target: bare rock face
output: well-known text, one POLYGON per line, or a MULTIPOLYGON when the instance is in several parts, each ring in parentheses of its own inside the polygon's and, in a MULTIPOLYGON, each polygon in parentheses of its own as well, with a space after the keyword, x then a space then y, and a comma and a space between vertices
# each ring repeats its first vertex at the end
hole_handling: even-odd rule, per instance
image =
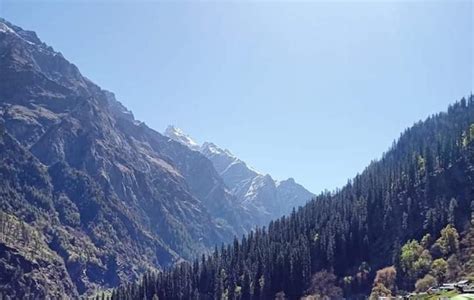
POLYGON ((280 182, 275 180, 268 174, 265 175, 255 170, 233 154, 228 149, 223 149, 211 142, 204 142, 201 146, 182 130, 173 126, 168 126, 164 133, 168 137, 195 151, 199 151, 212 162, 215 169, 227 188, 229 193, 237 199, 238 206, 246 212, 249 222, 242 225, 251 227, 256 225, 265 226, 271 221, 291 212, 293 208, 302 206, 315 196, 292 178, 280 182))
POLYGON ((204 155, 166 137, 135 120, 132 113, 116 100, 113 94, 102 89, 81 75, 77 67, 44 43, 32 32, 19 28, 0 18, 0 122, 2 129, 0 160, 0 203, 3 212, 36 234, 39 247, 47 254, 39 259, 23 254, 25 250, 21 243, 0 241, 0 273, 7 274, 9 269, 22 270, 22 280, 1 284, 0 294, 22 296, 13 292, 20 289, 36 295, 34 288, 41 288, 44 295, 53 296, 61 293, 75 297, 80 294, 90 294, 96 289, 116 286, 122 282, 137 279, 144 271, 167 266, 183 258, 189 259, 212 246, 245 232, 246 212, 238 204, 237 198, 229 192, 212 163, 204 155), (47 274, 47 281, 37 274, 47 274), (49 288, 49 283, 58 289, 49 288), (56 267, 42 267, 49 264, 56 267))

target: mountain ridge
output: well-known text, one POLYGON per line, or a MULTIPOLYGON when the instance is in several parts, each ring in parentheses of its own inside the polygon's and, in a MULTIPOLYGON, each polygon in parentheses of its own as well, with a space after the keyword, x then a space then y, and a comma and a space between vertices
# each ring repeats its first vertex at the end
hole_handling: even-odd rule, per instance
POLYGON ((270 220, 278 218, 285 214, 290 214, 292 209, 303 205, 315 196, 292 178, 281 181, 274 180, 269 174, 263 174, 253 168, 233 154, 230 150, 221 148, 212 142, 205 142, 200 145, 191 137, 182 130, 170 124, 163 134, 195 151, 199 151, 211 161, 232 195, 236 197, 245 211, 248 211, 252 216, 255 224, 265 226, 270 220))
POLYGON ((257 229, 230 244, 225 245, 192 264, 184 263, 163 273, 147 273, 141 282, 114 290, 111 299, 135 299, 156 297, 170 299, 203 299, 212 298, 245 299, 361 299, 398 296, 406 296, 416 289, 422 297, 435 292, 437 285, 465 279, 467 283, 474 274, 474 95, 448 106, 447 111, 433 115, 405 130, 388 151, 378 160, 373 161, 343 187, 333 192, 324 192, 290 215, 271 221, 268 227, 257 229))
MULTIPOLYGON (((252 225, 225 187, 210 161, 201 154, 165 137, 134 118, 133 114, 115 99, 114 94, 101 88, 82 75, 78 68, 40 40, 34 32, 24 30, 2 19, 0 27, 0 124, 9 148, 22 149, 15 158, 6 148, 2 155, 3 163, 13 159, 33 160, 40 181, 47 182, 45 193, 40 192, 35 184, 24 186, 22 182, 32 176, 24 170, 33 166, 18 163, 0 173, 11 180, 0 182, 0 202, 3 212, 20 220, 39 234, 50 252, 57 254, 67 273, 53 278, 65 277, 71 284, 64 293, 73 297, 92 293, 99 288, 113 287, 120 283, 136 280, 146 270, 163 268, 183 259, 189 259, 200 253, 205 252, 215 244, 245 233, 252 225), (47 209, 34 205, 34 201, 43 203, 47 209)), ((33 285, 43 286, 34 275, 37 269, 24 269, 20 276, 25 292, 33 285)), ((0 293, 9 293, 13 282, 0 286, 0 293)), ((3 248, 13 255, 23 252, 19 249, 3 248)), ((12 261, 1 261, 9 268, 15 268, 12 261)), ((46 289, 38 292, 47 295, 46 289)))

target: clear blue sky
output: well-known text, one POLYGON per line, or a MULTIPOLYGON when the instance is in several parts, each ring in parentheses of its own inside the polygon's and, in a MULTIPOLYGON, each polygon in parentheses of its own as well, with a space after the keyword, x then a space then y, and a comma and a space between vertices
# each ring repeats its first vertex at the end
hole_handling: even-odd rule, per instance
POLYGON ((118 99, 134 112, 136 117, 161 132, 169 124, 177 125, 200 141, 212 141, 231 150, 255 168, 281 179, 291 176, 314 192, 339 187, 387 149, 405 128, 435 112, 445 110, 449 104, 471 93, 473 89, 473 5, 471 1, 313 2, 271 1, 249 2, 177 2, 69 1, 29 2, 0 0, 0 15, 22 27, 36 31, 41 38, 78 66, 84 74, 104 88, 115 92, 118 99))

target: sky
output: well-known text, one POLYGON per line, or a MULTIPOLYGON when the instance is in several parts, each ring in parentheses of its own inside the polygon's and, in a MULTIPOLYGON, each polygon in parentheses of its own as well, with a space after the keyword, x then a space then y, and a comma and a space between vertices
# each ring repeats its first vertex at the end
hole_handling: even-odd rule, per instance
POLYGON ((90 1, 44 1, 0 0, 0 16, 17 25, 36 32, 40 38, 79 67, 83 75, 110 91, 143 122, 162 133, 169 123, 180 127, 199 142, 210 141, 230 150, 254 168, 279 180, 292 177, 314 193, 341 187, 374 159, 380 158, 404 129, 434 113, 446 110, 448 105, 471 93, 474 87, 473 70, 473 19, 474 9, 471 1, 295 1, 90 1))

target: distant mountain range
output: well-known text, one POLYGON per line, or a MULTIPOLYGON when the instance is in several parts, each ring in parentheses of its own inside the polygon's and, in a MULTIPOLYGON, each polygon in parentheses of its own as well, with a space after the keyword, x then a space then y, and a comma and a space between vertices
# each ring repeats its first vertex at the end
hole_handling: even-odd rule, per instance
MULTIPOLYGON (((468 284, 474 277, 474 95, 448 106, 447 111, 429 117, 404 131, 390 149, 380 159, 372 162, 344 186, 333 192, 321 193, 304 206, 287 216, 271 221, 266 229, 258 228, 240 239, 216 249, 210 254, 192 263, 185 262, 160 273, 147 273, 139 283, 117 288, 109 299, 230 299, 237 300, 268 299, 442 299, 450 297, 456 299, 469 298, 473 287, 468 284)), ((232 162, 242 166, 228 180, 236 186, 252 172, 228 152, 207 144, 202 151, 215 158, 216 169, 223 177, 232 162)), ((270 182, 269 177, 262 176, 263 181, 270 182)))
MULTIPOLYGON (((207 251, 216 244, 229 241, 235 236, 240 236, 256 225, 265 223, 271 216, 290 211, 290 202, 283 207, 278 206, 285 192, 277 192, 289 183, 276 184, 270 177, 253 173, 232 185, 232 174, 218 167, 218 158, 205 151, 194 151, 192 142, 178 142, 163 135, 139 121, 115 98, 114 94, 101 88, 82 75, 78 68, 51 47, 42 42, 34 32, 25 30, 0 18, 0 275, 0 293, 17 299, 31 296, 61 298, 67 295, 73 297, 138 279, 145 271, 159 269, 207 251), (258 182, 265 183, 266 188, 261 188, 258 182), (243 180, 249 180, 246 188, 243 180), (257 213, 252 207, 258 207, 257 213)), ((298 206, 313 195, 306 193, 291 202, 298 206)))
POLYGON ((322 193, 316 197, 292 179, 278 181, 253 169, 229 151, 209 142, 199 144, 179 129, 171 126, 162 134, 139 121, 108 91, 101 88, 82 75, 77 67, 39 39, 34 32, 25 30, 0 18, 0 299, 75 299, 132 282, 112 291, 112 299, 297 299, 303 296, 334 299, 364 297, 371 291, 387 296, 400 290, 409 291, 428 275, 448 278, 473 277, 474 219, 474 97, 464 98, 449 107, 446 112, 434 115, 406 130, 387 152, 337 191, 322 193))
POLYGON ((234 155, 227 149, 223 149, 211 142, 206 142, 200 145, 192 138, 180 129, 173 126, 168 126, 163 134, 193 150, 201 153, 213 163, 214 167, 228 188, 231 194, 235 196, 245 211, 252 215, 255 224, 266 225, 270 220, 275 219, 285 214, 290 213, 293 208, 303 205, 315 196, 292 178, 282 181, 276 181, 269 174, 265 175, 253 169, 244 162, 234 155))

